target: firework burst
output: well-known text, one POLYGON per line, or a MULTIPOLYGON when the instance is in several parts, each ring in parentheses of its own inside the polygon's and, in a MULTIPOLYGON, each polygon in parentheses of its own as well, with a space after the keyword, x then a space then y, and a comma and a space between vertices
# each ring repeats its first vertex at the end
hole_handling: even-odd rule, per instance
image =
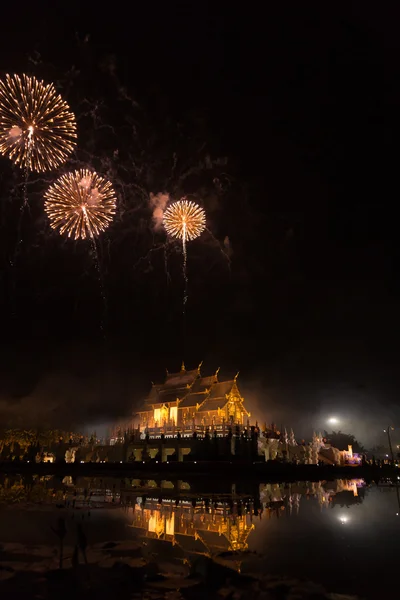
POLYGON ((54 169, 65 162, 76 144, 76 120, 68 105, 57 92, 53 84, 45 84, 34 77, 23 75, 6 75, 5 79, 0 81, 0 153, 8 157, 17 165, 31 171, 41 172, 54 169))
POLYGON ((49 218, 51 227, 57 230, 62 234, 66 233, 70 238, 77 239, 94 238, 107 228, 112 220, 116 207, 116 195, 110 182, 97 174, 86 169, 82 169, 62 175, 45 193, 45 210, 49 218))
POLYGON ((205 228, 206 222, 205 212, 200 206, 193 202, 186 199, 182 199, 171 204, 166 210, 163 217, 163 223, 166 230, 169 235, 183 240, 183 242, 199 237, 205 228))

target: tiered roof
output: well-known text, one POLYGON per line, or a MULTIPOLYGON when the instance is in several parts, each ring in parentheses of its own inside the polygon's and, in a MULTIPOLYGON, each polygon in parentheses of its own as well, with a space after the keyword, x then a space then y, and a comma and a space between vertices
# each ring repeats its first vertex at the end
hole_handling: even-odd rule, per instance
POLYGON ((203 405, 199 409, 200 412, 204 412, 216 410, 223 408, 226 404, 228 400, 227 395, 229 394, 236 383, 235 380, 230 380, 223 382, 219 382, 213 385, 203 405))
POLYGON ((218 381, 218 370, 214 375, 202 377, 200 370, 201 363, 197 369, 186 371, 184 363, 179 373, 167 373, 166 379, 163 384, 153 384, 148 397, 146 399, 143 407, 140 412, 144 412, 150 410, 155 406, 172 403, 179 401, 178 408, 191 408, 197 407, 200 412, 222 409, 228 401, 227 397, 236 384, 236 378, 228 381, 218 381))

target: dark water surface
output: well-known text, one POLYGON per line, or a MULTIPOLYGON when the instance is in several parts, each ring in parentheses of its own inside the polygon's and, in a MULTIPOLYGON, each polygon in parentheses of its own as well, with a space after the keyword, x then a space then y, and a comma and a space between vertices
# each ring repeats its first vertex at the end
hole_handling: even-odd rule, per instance
MULTIPOLYGON (((389 483, 366 485, 362 480, 323 482, 306 482, 254 485, 250 490, 238 483, 219 489, 199 489, 195 482, 163 482, 160 488, 152 481, 88 478, 77 479, 45 477, 23 480, 17 476, 0 478, 0 586, 10 586, 14 580, 22 589, 25 580, 31 584, 35 576, 58 569, 60 548, 57 532, 60 518, 64 520, 66 531, 63 541, 63 569, 72 579, 73 566, 87 564, 111 570, 123 564, 141 570, 151 567, 156 580, 160 572, 168 588, 181 587, 182 597, 201 597, 185 588, 190 572, 207 579, 207 564, 212 560, 221 570, 259 577, 274 576, 315 582, 329 592, 357 595, 361 598, 383 598, 389 591, 397 598, 400 540, 399 489, 389 483)), ((154 597, 172 597, 163 589, 159 589, 154 597)), ((51 597, 42 592, 38 597, 51 597)))

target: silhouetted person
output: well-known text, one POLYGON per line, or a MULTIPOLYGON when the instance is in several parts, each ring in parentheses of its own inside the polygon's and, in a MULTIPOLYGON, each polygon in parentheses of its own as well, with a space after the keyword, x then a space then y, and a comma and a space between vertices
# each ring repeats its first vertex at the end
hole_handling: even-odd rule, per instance
POLYGON ((77 524, 77 546, 83 556, 85 564, 87 564, 86 550, 87 546, 87 539, 81 524, 77 524))
POLYGON ((63 542, 66 534, 66 530, 65 519, 61 517, 58 520, 58 524, 57 529, 56 529, 51 526, 52 531, 56 534, 59 539, 60 548, 59 551, 59 566, 60 570, 62 568, 63 560, 63 542))

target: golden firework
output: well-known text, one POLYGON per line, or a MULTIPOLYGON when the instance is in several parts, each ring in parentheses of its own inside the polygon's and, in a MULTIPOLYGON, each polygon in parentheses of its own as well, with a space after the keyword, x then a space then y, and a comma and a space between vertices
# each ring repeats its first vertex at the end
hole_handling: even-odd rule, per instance
POLYGON ((97 174, 86 169, 81 169, 63 175, 51 185, 45 193, 45 210, 49 218, 51 227, 57 230, 62 234, 66 233, 70 238, 79 239, 92 238, 106 229, 112 220, 116 207, 116 196, 111 183, 97 174))
POLYGON ((198 237, 204 231, 206 223, 205 211, 200 206, 193 202, 185 199, 172 203, 166 210, 163 217, 164 226, 168 234, 174 237, 181 239, 185 242, 187 240, 192 240, 198 237))
POLYGON ((76 120, 68 105, 57 92, 53 84, 45 84, 33 77, 24 74, 21 78, 17 75, 6 75, 5 79, 0 80, 0 153, 10 158, 15 164, 32 171, 41 172, 56 168, 65 162, 76 144, 76 120))

